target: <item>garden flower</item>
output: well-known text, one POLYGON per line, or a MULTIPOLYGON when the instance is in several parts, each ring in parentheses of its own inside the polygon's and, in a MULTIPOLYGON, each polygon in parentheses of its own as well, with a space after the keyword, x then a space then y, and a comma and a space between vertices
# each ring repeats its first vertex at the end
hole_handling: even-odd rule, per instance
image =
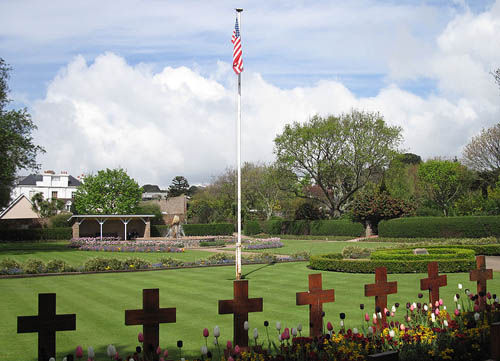
POLYGON ((413 312, 415 308, 413 304, 410 306, 410 311, 413 312))
POLYGON ((269 322, 267 321, 268 320, 264 321, 264 326, 267 327, 269 326, 269 322))
POLYGON ((389 336, 392 338, 394 338, 395 334, 394 330, 390 330, 389 332, 389 336))
POLYGON ((393 317, 395 316, 395 312, 390 312, 390 316, 393 317))
POLYGON ((253 338, 256 340, 258 337, 258 329, 256 328, 254 328, 253 333, 253 338))
POLYGON ((182 340, 178 340, 177 342, 177 346, 178 348, 182 348, 183 346, 183 341, 182 340))
POLYGON ((108 344, 107 351, 107 356, 111 358, 112 357, 116 354, 116 349, 114 345, 110 344, 109 346, 108 344))
POLYGON ((302 330, 302 325, 300 322, 297 326, 297 331, 301 332, 302 330))
POLYGON ((461 313, 460 312, 458 308, 457 309, 456 308, 454 312, 455 316, 457 316, 461 313))
POLYGON ((202 355, 206 355, 208 352, 208 350, 206 346, 204 345, 202 346, 201 347, 201 353, 202 355))
POLYGON ((363 310, 364 308, 364 304, 360 304, 360 309, 363 310))
POLYGON ((396 308, 394 304, 391 309, 391 312, 394 313, 396 312, 396 308))
POLYGON ((67 361, 67 357, 65 357, 67 356, 63 357, 62 361, 67 361))
POLYGON ((114 356, 114 360, 116 361, 120 360, 119 354, 117 351, 114 356))
POLYGON ((500 303, 500 299, 499 298, 495 298, 495 302, 498 303, 500 303))
POLYGON ((138 341, 139 343, 143 343, 144 341, 144 337, 142 333, 143 332, 139 332, 138 337, 138 341))
POLYGON ((471 294, 469 289, 465 289, 466 296, 467 294, 469 296, 471 294))
POLYGON ((423 298, 423 294, 422 293, 418 293, 418 298, 423 298))
POLYGON ((400 330, 404 332, 405 330, 405 326, 402 322, 400 325, 400 330))
POLYGON ((424 311, 428 311, 428 307, 427 304, 423 304, 425 305, 423 307, 424 311))
POLYGON ((248 321, 245 321, 244 324, 244 330, 247 331, 249 330, 249 325, 248 321))
POLYGON ((474 312, 474 318, 477 322, 480 318, 480 315, 477 311, 475 314, 474 312))
POLYGON ((75 351, 75 355, 78 359, 79 358, 83 357, 83 350, 81 346, 77 346, 75 351))
POLYGON ((289 328, 285 328, 284 331, 284 337, 285 335, 284 339, 288 340, 290 337, 290 333, 289 328))
POLYGON ((445 320, 444 319, 443 324, 445 327, 448 327, 448 322, 449 321, 445 320))
POLYGON ((458 301, 457 295, 455 295, 454 298, 454 302, 457 303, 458 301))
POLYGON ((240 352, 240 348, 237 344, 234 349, 234 352, 237 354, 241 353, 240 352))
POLYGON ((228 349, 232 349, 232 342, 229 340, 228 339, 226 346, 228 349))
POLYGON ((214 345, 218 345, 218 338, 216 337, 214 337, 214 342, 213 340, 214 345))
POLYGON ((205 338, 209 336, 209 332, 208 328, 204 328, 203 331, 203 335, 205 338))
POLYGON ((345 313, 340 313, 340 319, 343 319, 341 320, 345 319, 345 313))
POLYGON ((376 313, 373 313, 372 319, 373 318, 376 322, 377 317, 376 313))
POLYGON ((281 329, 281 323, 280 322, 276 322, 276 328, 278 331, 278 333, 281 329))
POLYGON ((431 320, 433 323, 436 322, 435 314, 433 312, 431 315, 431 320))
POLYGON ((291 331, 292 336, 296 337, 297 335, 297 329, 296 328, 292 328, 291 331))
POLYGON ((160 355, 162 351, 159 345, 156 350, 156 354, 159 355, 160 355))
POLYGON ((353 328, 352 331, 354 335, 357 335, 359 332, 357 328, 353 328))
POLYGON ((462 285, 461 283, 458 283, 458 289, 460 289, 461 290, 463 286, 462 285))
POLYGON ((168 356, 168 351, 166 348, 163 353, 163 355, 166 359, 168 356))
POLYGON ((367 323, 370 319, 370 317, 368 313, 365 313, 365 320, 367 323))
POLYGON ((457 309, 460 310, 461 310, 461 305, 459 304, 457 304, 457 309))
POLYGON ((438 308, 436 308, 434 312, 436 316, 438 316, 440 312, 438 308))
POLYGON ((438 302, 439 302, 439 305, 443 305, 443 303, 444 303, 442 299, 440 298, 438 302))
POLYGON ((330 321, 329 323, 328 321, 327 325, 327 329, 328 331, 332 331, 333 329, 333 327, 330 321))
POLYGON ((368 334, 373 334, 373 327, 371 326, 369 326, 367 330, 368 332, 368 334))
POLYGON ((409 322, 411 321, 411 317, 409 315, 407 318, 408 323, 409 322))
POLYGON ((213 331, 214 333, 214 337, 216 338, 220 336, 220 331, 219 326, 215 326, 213 331))
POLYGON ((49 361, 55 361, 55 359, 56 358, 53 357, 49 358, 49 361))
POLYGON ((340 327, 344 327, 344 322, 342 319, 340 322, 340 327))
POLYGON ((159 361, 164 361, 166 360, 162 357, 160 357, 159 361))
POLYGON ((378 312, 377 317, 380 319, 382 319, 382 313, 380 312, 378 312))
POLYGON ((414 302, 413 301, 412 305, 414 309, 417 308, 417 304, 414 302))
POLYGON ((479 307, 476 303, 474 306, 474 311, 477 312, 479 311, 479 307))
POLYGON ((88 357, 89 359, 93 359, 95 357, 95 353, 93 348, 94 347, 90 346, 88 348, 88 357))
POLYGON ((228 360, 226 361, 234 361, 233 357, 229 356, 228 360))

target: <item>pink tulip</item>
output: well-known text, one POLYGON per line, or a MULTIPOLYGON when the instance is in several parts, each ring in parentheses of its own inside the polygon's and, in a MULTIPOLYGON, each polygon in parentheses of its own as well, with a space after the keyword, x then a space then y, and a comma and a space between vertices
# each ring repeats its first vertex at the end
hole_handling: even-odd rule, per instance
POLYGON ((229 355, 228 361, 234 361, 234 359, 230 356, 229 355))
POLYGON ((156 354, 159 355, 160 355, 162 351, 159 345, 156 350, 156 354))
POLYGON ((373 324, 376 325, 378 321, 377 318, 373 318, 373 324))
POLYGON ((370 319, 370 317, 368 313, 365 313, 365 321, 367 321, 367 323, 370 319))
MULTIPOLYGON (((285 328, 284 332, 285 338, 286 339, 288 340, 290 337, 290 335, 289 328, 285 328)), ((333 327, 332 328, 333 330, 333 327)))
POLYGON ((168 351, 166 348, 163 353, 163 355, 166 359, 168 356, 168 351))
POLYGON ((435 303, 435 307, 439 307, 439 301, 436 301, 435 303))
POLYGON ((405 331, 405 325, 404 324, 400 324, 400 329, 401 331, 405 331))
POLYGON ((410 311, 413 312, 415 308, 413 305, 413 303, 410 307, 410 311))
POLYGON ((440 306, 443 305, 443 300, 441 299, 439 299, 439 304, 440 306))
POLYGON ((232 349, 232 342, 229 340, 228 339, 226 346, 228 349, 232 349))
POLYGON ((382 313, 387 314, 388 309, 386 308, 384 308, 384 312, 382 313))
POLYGON ((411 321, 411 317, 409 315, 407 318, 408 323, 409 322, 411 321))
POLYGON ((83 350, 81 346, 77 346, 75 351, 75 355, 78 359, 79 358, 83 357, 83 350))
POLYGON ((206 337, 210 336, 209 335, 209 331, 208 328, 204 328, 203 332, 203 336, 206 337))
POLYGON ((114 360, 116 361, 119 360, 120 356, 119 358, 119 354, 117 351, 114 356, 114 360))
POLYGON ((332 331, 333 329, 333 327, 330 321, 329 323, 328 321, 327 326, 328 331, 332 331))
POLYGON ((159 361, 164 361, 166 360, 162 357, 160 357, 159 361))
POLYGON ((237 344, 234 349, 234 352, 237 354, 241 353, 240 352, 240 348, 237 344))
POLYGON ((139 332, 138 337, 138 342, 143 343, 144 341, 144 337, 142 332, 139 332))
POLYGON ((460 313, 461 312, 457 309, 456 308, 454 312, 455 316, 458 316, 460 313))
POLYGON ((391 317, 394 317, 396 315, 394 314, 396 313, 392 312, 390 313, 391 317))
POLYGON ((436 316, 439 316, 440 312, 438 308, 436 308, 434 312, 436 316))

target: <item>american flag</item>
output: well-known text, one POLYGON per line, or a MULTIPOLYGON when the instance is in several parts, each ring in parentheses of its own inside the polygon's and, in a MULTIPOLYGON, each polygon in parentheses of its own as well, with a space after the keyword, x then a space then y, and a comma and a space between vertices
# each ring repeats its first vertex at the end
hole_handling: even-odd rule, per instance
POLYGON ((241 40, 239 26, 238 22, 238 18, 236 18, 235 28, 234 28, 231 41, 234 45, 233 52, 233 68, 234 72, 238 75, 239 74, 243 71, 243 62, 242 55, 241 40))

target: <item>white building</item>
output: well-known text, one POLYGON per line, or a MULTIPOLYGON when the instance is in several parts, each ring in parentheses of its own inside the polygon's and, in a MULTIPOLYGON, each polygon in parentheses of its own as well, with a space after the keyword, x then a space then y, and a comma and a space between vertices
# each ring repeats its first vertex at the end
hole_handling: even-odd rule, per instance
POLYGON ((73 199, 77 189, 81 184, 79 180, 63 171, 56 175, 54 171, 49 170, 40 175, 29 175, 21 179, 13 190, 12 197, 15 199, 21 195, 25 195, 30 200, 37 193, 42 193, 45 200, 54 199, 60 199, 65 201, 65 209, 69 211, 71 207, 73 199))

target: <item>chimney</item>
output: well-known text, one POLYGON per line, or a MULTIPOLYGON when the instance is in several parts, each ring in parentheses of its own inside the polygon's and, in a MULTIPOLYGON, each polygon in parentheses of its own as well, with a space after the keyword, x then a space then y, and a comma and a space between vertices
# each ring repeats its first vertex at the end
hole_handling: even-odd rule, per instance
POLYGON ((46 170, 45 169, 44 174, 50 174, 54 175, 56 173, 52 170, 46 170))

